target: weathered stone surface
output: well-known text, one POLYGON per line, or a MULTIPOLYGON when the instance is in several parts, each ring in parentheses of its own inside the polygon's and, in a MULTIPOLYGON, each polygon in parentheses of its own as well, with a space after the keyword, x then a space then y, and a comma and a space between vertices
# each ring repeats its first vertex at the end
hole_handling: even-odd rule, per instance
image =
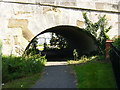
POLYGON ((21 28, 22 30, 23 37, 27 40, 30 41, 34 36, 28 28, 28 20, 26 19, 9 19, 8 28, 21 28))
MULTIPOLYGON (((47 6, 32 5, 12 4, 4 3, 0 3, 0 27, 0 37, 2 40, 3 44, 3 48, 2 50, 3 54, 11 55, 9 54, 21 55, 22 52, 26 47, 28 43, 34 36, 43 31, 49 28, 56 26, 62 25, 66 25, 77 26, 81 28, 84 28, 84 20, 82 15, 82 11, 78 10, 68 9, 59 8, 55 8, 47 6)), ((116 11, 119 9, 120 9, 118 4, 115 2, 119 2, 117 1, 112 1, 112 0, 109 2, 97 0, 54 0, 3 0, 5 1, 9 1, 26 2, 30 2, 34 3, 37 2, 45 4, 60 5, 64 6, 68 6, 84 8, 96 9, 105 10, 111 10, 116 11)), ((98 19, 99 15, 103 16, 105 14, 109 25, 112 25, 112 28, 108 33, 111 39, 116 35, 120 35, 119 29, 120 27, 120 22, 119 18, 117 14, 99 13, 97 12, 88 12, 88 15, 90 19, 94 22, 98 21, 98 19)))
POLYGON ((100 10, 98 9, 103 10, 104 8, 104 4, 102 3, 96 3, 96 9, 97 9, 100 10))
POLYGON ((79 20, 77 20, 76 23, 78 27, 83 28, 84 24, 84 22, 79 20))

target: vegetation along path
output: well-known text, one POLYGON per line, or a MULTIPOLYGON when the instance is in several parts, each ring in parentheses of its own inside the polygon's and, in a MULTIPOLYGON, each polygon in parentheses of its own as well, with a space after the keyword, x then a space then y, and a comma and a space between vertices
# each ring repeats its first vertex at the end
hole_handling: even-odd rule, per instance
POLYGON ((76 82, 73 71, 72 70, 70 66, 68 66, 66 62, 49 62, 46 64, 46 68, 45 66, 42 77, 40 78, 32 88, 76 88, 76 82))

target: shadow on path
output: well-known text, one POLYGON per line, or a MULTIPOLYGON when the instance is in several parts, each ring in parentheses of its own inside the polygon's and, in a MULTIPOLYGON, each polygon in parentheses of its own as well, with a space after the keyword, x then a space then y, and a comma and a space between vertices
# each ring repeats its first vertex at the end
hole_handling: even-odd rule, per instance
POLYGON ((58 62, 48 62, 45 68, 44 68, 42 77, 40 78, 32 88, 76 88, 76 82, 73 71, 72 70, 70 66, 68 66, 66 62, 60 62, 62 63, 58 62))

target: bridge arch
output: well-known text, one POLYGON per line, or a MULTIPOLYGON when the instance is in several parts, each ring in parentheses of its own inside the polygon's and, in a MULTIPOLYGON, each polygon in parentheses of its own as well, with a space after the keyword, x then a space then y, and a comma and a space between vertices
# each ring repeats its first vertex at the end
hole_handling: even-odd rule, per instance
POLYGON ((97 43, 94 37, 89 33, 83 29, 80 28, 75 26, 63 25, 59 25, 61 26, 56 26, 45 30, 36 35, 30 42, 26 48, 25 51, 29 48, 30 45, 36 37, 40 35, 48 32, 52 32, 60 35, 64 37, 65 39, 66 37, 66 39, 72 47, 73 48, 74 48, 83 53, 87 53, 92 52, 96 50, 97 50, 97 43))

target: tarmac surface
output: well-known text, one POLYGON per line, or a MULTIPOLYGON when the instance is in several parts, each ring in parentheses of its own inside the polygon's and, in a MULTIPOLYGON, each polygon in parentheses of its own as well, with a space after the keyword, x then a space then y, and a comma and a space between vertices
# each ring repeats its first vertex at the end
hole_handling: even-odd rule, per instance
POLYGON ((72 67, 68 66, 66 62, 48 62, 45 67, 43 71, 43 74, 33 87, 30 89, 35 88, 76 88, 76 80, 74 74, 74 73, 71 68, 72 67))

